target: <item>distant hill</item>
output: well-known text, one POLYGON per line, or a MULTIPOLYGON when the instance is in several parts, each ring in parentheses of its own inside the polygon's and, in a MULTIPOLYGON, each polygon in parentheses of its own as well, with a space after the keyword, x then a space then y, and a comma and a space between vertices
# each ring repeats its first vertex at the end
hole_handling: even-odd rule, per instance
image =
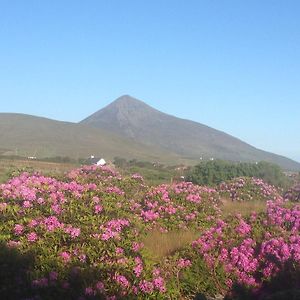
POLYGON ((230 135, 202 124, 188 120, 178 118, 161 112, 151 107, 139 100, 127 95, 123 95, 112 103, 83 120, 79 123, 89 126, 102 129, 106 132, 110 132, 147 146, 155 147, 157 149, 163 149, 169 153, 174 153, 181 157, 193 160, 199 160, 200 157, 207 159, 212 157, 226 160, 237 161, 248 161, 252 162, 261 161, 266 161, 278 164, 285 169, 296 170, 300 170, 300 163, 294 161, 285 157, 264 151, 256 148, 230 135))
POLYGON ((167 164, 194 164, 199 162, 199 158, 208 159, 212 157, 234 161, 248 161, 253 162, 262 160, 275 163, 288 170, 300 170, 300 163, 279 155, 260 150, 232 136, 199 123, 182 119, 163 113, 132 97, 126 95, 119 98, 109 105, 93 114, 79 123, 64 122, 33 116, 21 114, 0 113, 0 155, 35 156, 39 158, 65 156, 76 159, 89 157, 91 155, 112 159, 117 156, 125 158, 159 162, 167 164))
POLYGON ((5 155, 34 156, 40 158, 60 156, 67 156, 75 159, 88 157, 94 155, 111 159, 117 156, 129 159, 135 158, 140 160, 155 161, 163 161, 167 163, 172 163, 176 161, 181 161, 179 156, 154 147, 149 147, 116 135, 103 129, 88 127, 86 125, 67 122, 55 121, 50 119, 21 114, 0 113, 0 154, 5 155))

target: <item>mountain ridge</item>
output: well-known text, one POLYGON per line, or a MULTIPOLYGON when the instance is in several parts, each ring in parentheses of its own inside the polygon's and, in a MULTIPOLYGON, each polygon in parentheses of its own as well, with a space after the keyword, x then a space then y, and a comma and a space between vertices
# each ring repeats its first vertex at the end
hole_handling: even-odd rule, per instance
POLYGON ((0 113, 0 148, 2 155, 9 155, 16 154, 24 156, 52 157, 57 156, 68 156, 72 158, 83 158, 92 155, 103 156, 108 159, 112 159, 117 156, 125 158, 159 162, 167 164, 186 164, 190 165, 198 163, 200 158, 207 159, 216 158, 234 161, 248 161, 252 162, 264 160, 275 163, 288 170, 300 170, 300 163, 285 157, 258 149, 226 133, 195 121, 179 118, 160 111, 139 100, 128 95, 124 95, 114 101, 78 123, 59 121, 32 115, 13 113, 0 113))
MULTIPOLYGON (((93 128, 83 125, 75 123, 54 120, 47 118, 24 114, 12 113, 0 113, 0 143, 3 154, 8 155, 17 154, 23 156, 36 156, 42 158, 60 156, 67 156, 71 158, 85 158, 91 155, 103 156, 111 160, 116 156, 124 157, 128 159, 157 160, 161 157, 167 161, 169 154, 159 150, 147 147, 138 143, 131 142, 121 137, 97 128, 93 128)), ((181 158, 171 154, 170 161, 181 158)))
POLYGON ((212 157, 228 160, 239 161, 251 161, 253 162, 263 160, 276 163, 285 168, 292 168, 296 164, 298 169, 300 164, 288 158, 256 148, 249 144, 224 132, 194 121, 180 118, 161 112, 141 101, 128 95, 123 95, 105 107, 97 111, 80 122, 91 127, 100 128, 149 146, 157 146, 163 149, 191 159, 198 159, 201 157, 208 159, 212 157))

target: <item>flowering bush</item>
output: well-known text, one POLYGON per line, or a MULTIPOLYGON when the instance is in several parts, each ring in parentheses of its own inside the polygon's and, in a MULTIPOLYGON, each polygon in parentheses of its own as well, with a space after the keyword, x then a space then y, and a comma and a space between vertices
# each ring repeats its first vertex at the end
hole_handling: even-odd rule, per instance
MULTIPOLYGON (((85 166, 70 172, 61 178, 48 177, 35 173, 21 173, 0 186, 0 278, 3 283, 0 288, 0 299, 167 299, 192 298, 198 293, 212 294, 228 292, 234 281, 256 288, 262 287, 264 283, 280 272, 283 264, 291 261, 295 267, 300 263, 299 206, 286 206, 285 202, 268 201, 266 214, 253 214, 247 218, 232 216, 223 221, 219 207, 220 193, 215 189, 197 186, 186 182, 150 187, 146 186, 142 177, 137 174, 125 177, 109 167, 85 166), (199 233, 200 238, 169 254, 159 261, 155 261, 143 243, 143 239, 152 230, 159 230, 164 233, 188 230, 199 233)), ((275 188, 268 186, 254 178, 251 182, 265 198, 280 199, 275 188)), ((230 192, 232 188, 231 183, 221 190, 221 194, 230 192)), ((242 188, 246 188, 244 182, 238 181, 242 188)))
MULTIPOLYGON (((295 274, 298 272, 300 264, 300 206, 294 206, 289 208, 285 207, 285 203, 281 201, 268 201, 266 213, 258 215, 254 213, 250 216, 244 219, 240 216, 231 216, 225 220, 218 220, 216 225, 205 231, 200 237, 192 243, 192 246, 199 255, 204 258, 206 265, 209 267, 211 275, 214 279, 219 289, 226 293, 234 283, 254 288, 259 291, 278 274, 290 263, 291 268, 289 271, 295 274)), ((294 287, 298 286, 298 282, 294 282, 294 287)))
POLYGON ((218 189, 222 197, 225 197, 234 201, 241 201, 262 200, 272 200, 281 199, 281 193, 282 191, 278 188, 267 183, 260 179, 252 177, 253 178, 239 177, 227 182, 224 182, 219 185, 218 189))
POLYGON ((0 186, 1 241, 6 248, 25 256, 31 254, 35 259, 28 268, 20 270, 21 280, 14 278, 16 287, 22 281, 21 286, 27 286, 22 290, 16 291, 18 299, 51 298, 54 289, 58 298, 82 299, 95 297, 109 299, 141 296, 151 298, 164 298, 167 284, 159 267, 147 260, 143 251, 142 236, 149 228, 160 227, 165 230, 187 226, 207 213, 214 214, 215 208, 206 209, 209 194, 215 192, 186 184, 170 186, 162 186, 152 189, 145 186, 142 177, 137 174, 124 178, 114 170, 106 167, 85 166, 68 173, 64 179, 58 179, 37 174, 23 173, 0 186))
POLYGON ((300 202, 300 183, 298 183, 294 185, 284 193, 284 199, 295 202, 300 202))

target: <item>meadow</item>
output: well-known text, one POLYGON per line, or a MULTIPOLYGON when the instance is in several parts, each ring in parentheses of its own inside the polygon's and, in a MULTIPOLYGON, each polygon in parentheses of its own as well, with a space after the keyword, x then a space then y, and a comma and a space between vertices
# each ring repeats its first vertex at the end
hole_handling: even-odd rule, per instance
POLYGON ((8 158, 0 155, 0 182, 3 182, 9 179, 10 176, 15 173, 24 171, 33 172, 33 171, 38 172, 45 173, 43 174, 61 175, 79 165, 78 163, 72 162, 64 163, 60 162, 48 161, 33 160, 22 158, 8 158))
POLYGON ((138 174, 122 174, 112 167, 83 166, 75 169, 66 164, 66 169, 48 173, 34 170, 20 170, 5 180, 0 186, 0 299, 108 299, 281 299, 300 299, 300 219, 299 190, 295 187, 286 192, 257 178, 239 177, 222 183, 213 187, 196 185, 190 182, 173 182, 151 186, 138 174))

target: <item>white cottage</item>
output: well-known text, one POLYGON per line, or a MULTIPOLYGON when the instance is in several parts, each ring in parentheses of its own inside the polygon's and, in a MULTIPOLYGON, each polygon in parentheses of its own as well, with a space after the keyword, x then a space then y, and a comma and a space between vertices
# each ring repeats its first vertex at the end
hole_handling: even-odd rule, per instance
POLYGON ((102 166, 106 165, 106 161, 102 158, 96 162, 96 165, 100 166, 98 165, 102 166))
POLYGON ((89 164, 93 165, 102 166, 106 165, 106 162, 104 158, 98 158, 93 155, 92 154, 89 160, 89 164))

